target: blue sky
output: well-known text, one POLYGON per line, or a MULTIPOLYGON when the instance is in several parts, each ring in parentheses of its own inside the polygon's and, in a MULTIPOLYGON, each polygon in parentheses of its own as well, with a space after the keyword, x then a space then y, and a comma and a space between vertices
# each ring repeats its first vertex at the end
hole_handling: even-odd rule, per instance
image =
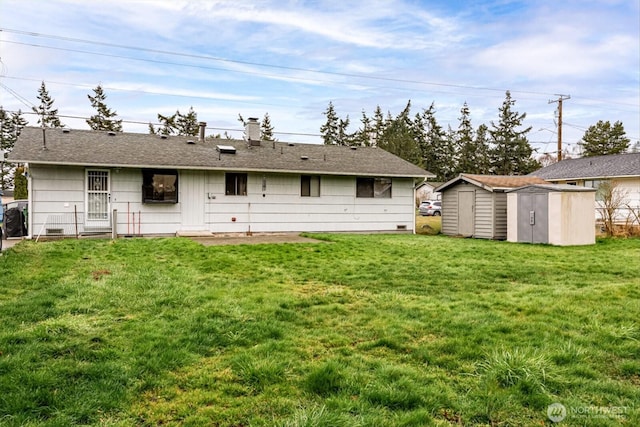
MULTIPOLYGON (((87 117, 93 113, 86 95, 99 83, 105 88, 108 104, 125 121, 124 131, 145 132, 158 113, 186 112, 191 105, 209 128, 208 133, 222 133, 226 128, 235 137, 241 136, 237 115, 262 118, 268 111, 279 140, 320 143, 319 130, 330 100, 341 117, 350 116, 352 130, 357 129, 363 109, 371 116, 377 105, 395 115, 411 100, 414 113, 435 103, 439 124, 457 128, 462 104, 468 102, 474 127, 496 121, 506 90, 511 91, 516 111, 528 113, 524 125, 533 127, 528 138, 539 152, 554 152, 556 143, 555 104, 548 103, 559 94, 572 95, 564 104, 564 145, 573 149, 588 127, 600 120, 621 121, 633 143, 640 139, 640 2, 636 0, 436 1, 400 0, 339 1, 235 0, 120 0, 98 1, 74 0, 0 0, 0 103, 5 109, 29 111, 36 98, 40 82, 44 80, 61 115, 87 117)), ((88 128, 83 119, 63 118, 64 123, 73 128, 88 128)))

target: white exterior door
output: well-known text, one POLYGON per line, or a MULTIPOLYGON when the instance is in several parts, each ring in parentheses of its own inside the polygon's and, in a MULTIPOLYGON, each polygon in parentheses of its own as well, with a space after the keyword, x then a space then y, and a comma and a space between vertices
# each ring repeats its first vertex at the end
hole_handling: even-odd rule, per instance
POLYGON ((101 228, 110 227, 110 210, 110 177, 109 170, 88 169, 86 172, 86 189, 85 212, 85 227, 90 228, 101 228))
POLYGON ((181 190, 180 199, 182 223, 181 230, 188 231, 205 231, 205 181, 206 177, 204 171, 181 171, 180 180, 180 186, 181 190))

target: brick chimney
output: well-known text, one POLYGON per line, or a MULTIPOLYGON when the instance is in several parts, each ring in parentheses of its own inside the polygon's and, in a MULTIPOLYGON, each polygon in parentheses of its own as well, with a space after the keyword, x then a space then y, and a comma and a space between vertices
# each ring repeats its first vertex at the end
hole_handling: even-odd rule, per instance
POLYGON ((200 142, 204 142, 205 138, 205 131, 207 123, 205 122, 200 122, 198 123, 199 129, 199 140, 200 142))
POLYGON ((245 126, 245 138, 247 141, 248 145, 253 146, 260 146, 260 124, 257 118, 249 118, 245 126))

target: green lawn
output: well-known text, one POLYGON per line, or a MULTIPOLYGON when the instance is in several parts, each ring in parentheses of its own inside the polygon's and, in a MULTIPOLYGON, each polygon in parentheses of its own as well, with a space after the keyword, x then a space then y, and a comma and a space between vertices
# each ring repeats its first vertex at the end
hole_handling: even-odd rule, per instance
POLYGON ((551 403, 563 403, 568 415, 560 425, 640 426, 640 239, 599 241, 595 246, 566 248, 420 235, 315 235, 326 242, 314 244, 250 245, 204 247, 188 239, 71 240, 46 243, 23 242, 0 257, 0 425, 64 426, 82 424, 113 426, 145 425, 298 426, 550 425, 546 410, 551 403))

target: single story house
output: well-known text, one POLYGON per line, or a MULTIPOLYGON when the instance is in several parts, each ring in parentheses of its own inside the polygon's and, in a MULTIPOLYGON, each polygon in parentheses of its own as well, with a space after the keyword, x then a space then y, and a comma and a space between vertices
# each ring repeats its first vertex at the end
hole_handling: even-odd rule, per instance
POLYGON ((433 190, 443 184, 442 182, 425 181, 418 185, 416 189, 416 202, 421 202, 429 200, 441 200, 441 194, 433 190))
POLYGON ((507 239, 507 190, 531 184, 542 184, 547 182, 538 177, 516 176, 504 176, 465 174, 460 175, 436 188, 442 195, 442 225, 441 230, 443 234, 457 236, 502 240, 507 239))
MULTIPOLYGON (((624 205, 620 207, 617 217, 618 221, 626 221, 631 214, 630 209, 640 209, 640 152, 611 155, 606 155, 563 160, 538 170, 530 174, 552 183, 574 185, 598 189, 601 183, 605 181, 615 181, 618 191, 625 197, 624 205)), ((599 212, 602 207, 602 199, 600 194, 596 193, 596 216, 600 217, 599 212)))
POLYGON ((29 230, 31 236, 110 232, 116 235, 157 235, 223 233, 332 231, 350 232, 415 231, 415 186, 433 174, 379 148, 260 141, 258 119, 250 119, 246 129, 246 140, 204 138, 206 123, 200 123, 200 137, 193 137, 62 129, 24 128, 9 157, 10 162, 27 164, 29 196, 29 230))

